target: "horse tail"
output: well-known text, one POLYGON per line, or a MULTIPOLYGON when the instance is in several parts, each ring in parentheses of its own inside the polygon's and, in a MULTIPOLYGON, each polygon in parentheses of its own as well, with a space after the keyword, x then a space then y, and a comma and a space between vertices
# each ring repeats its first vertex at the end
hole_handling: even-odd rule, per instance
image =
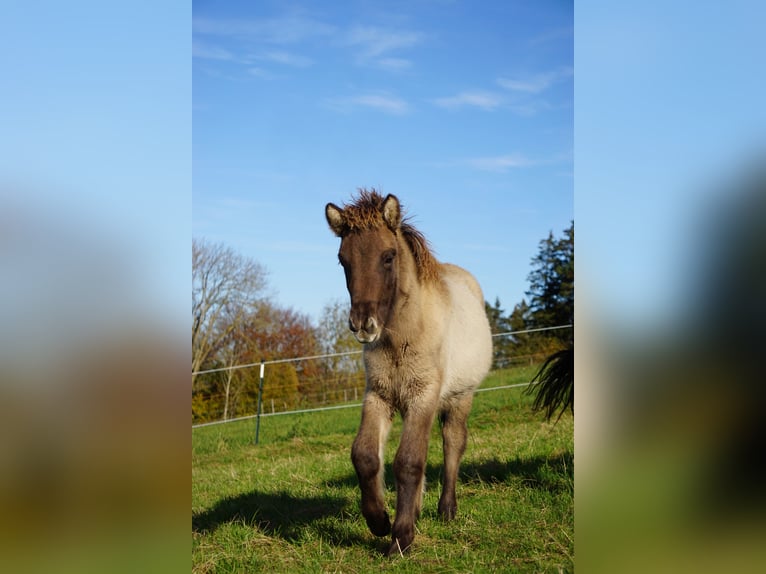
POLYGON ((574 389, 574 357, 573 344, 567 348, 554 353, 548 357, 532 380, 526 392, 535 395, 533 406, 534 411, 544 410, 546 418, 550 420, 556 411, 560 409, 557 422, 568 407, 573 413, 574 389))

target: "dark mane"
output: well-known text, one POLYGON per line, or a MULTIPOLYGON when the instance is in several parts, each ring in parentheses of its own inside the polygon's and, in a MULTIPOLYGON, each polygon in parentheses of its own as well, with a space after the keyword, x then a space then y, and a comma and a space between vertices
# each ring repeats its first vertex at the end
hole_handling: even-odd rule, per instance
MULTIPOLYGON (((374 188, 370 190, 362 188, 358 190, 358 196, 349 204, 344 204, 344 223, 347 232, 351 232, 382 227, 386 226, 382 214, 382 208, 385 197, 378 193, 374 188)), ((405 216, 402 220, 399 229, 415 260, 418 272, 418 276, 421 281, 431 281, 437 279, 439 263, 433 255, 429 243, 422 233, 411 224, 409 218, 405 216)))
POLYGON ((430 281, 435 280, 438 276, 438 269, 439 263, 433 255, 427 240, 420 231, 419 231, 406 219, 401 222, 400 228, 403 237, 415 259, 418 271, 418 277, 423 281, 430 281))

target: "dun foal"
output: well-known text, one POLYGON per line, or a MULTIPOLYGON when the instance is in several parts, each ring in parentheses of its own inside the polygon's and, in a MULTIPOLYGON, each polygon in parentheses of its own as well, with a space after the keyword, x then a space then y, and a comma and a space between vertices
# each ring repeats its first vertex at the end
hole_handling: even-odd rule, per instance
POLYGON ((414 539, 414 526, 421 509, 429 434, 437 413, 442 424, 444 459, 444 481, 437 512, 446 520, 454 518, 457 508, 455 492, 459 463, 466 447, 467 431, 466 421, 472 404, 473 393, 490 368, 492 342, 481 289, 470 273, 456 266, 437 262, 422 234, 403 218, 399 200, 393 195, 382 196, 375 191, 362 190, 354 202, 341 208, 329 202, 325 215, 332 231, 341 239, 338 258, 343 267, 351 302, 349 328, 364 346, 366 387, 360 428, 352 447, 352 460, 360 483, 362 512, 372 533, 378 536, 392 535, 388 556, 408 550, 414 539), (393 464, 397 491, 396 514, 392 529, 384 498, 384 446, 396 411, 404 418, 401 441, 393 464))

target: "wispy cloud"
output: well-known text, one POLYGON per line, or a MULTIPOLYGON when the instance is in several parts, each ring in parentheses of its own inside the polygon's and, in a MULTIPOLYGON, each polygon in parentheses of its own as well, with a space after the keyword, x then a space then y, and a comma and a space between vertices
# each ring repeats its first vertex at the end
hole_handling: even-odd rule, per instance
POLYGON ((342 98, 337 98, 327 101, 328 106, 337 111, 348 112, 358 108, 366 108, 378 111, 392 115, 404 115, 408 113, 410 109, 409 104, 403 99, 393 95, 382 93, 372 93, 342 98))
POLYGON ((249 75, 264 78, 272 78, 277 76, 270 68, 277 66, 297 68, 306 68, 314 63, 312 59, 300 53, 296 46, 307 49, 311 41, 324 38, 334 33, 336 28, 316 20, 297 16, 288 16, 274 19, 228 19, 194 18, 193 23, 193 57, 202 59, 234 62, 244 66, 243 70, 249 75))
POLYGON ((311 59, 301 55, 284 51, 271 51, 265 53, 258 57, 259 59, 270 62, 288 66, 301 68, 310 66, 313 62, 311 59))
POLYGON ((377 61, 377 65, 381 68, 386 70, 400 72, 408 69, 412 67, 412 62, 409 60, 401 58, 382 58, 377 61))
POLYGON ((266 79, 270 79, 274 78, 274 74, 263 68, 255 66, 247 67, 247 73, 252 76, 259 78, 266 79))
POLYGON ((376 57, 395 50, 412 47, 422 41, 423 35, 417 32, 407 31, 400 31, 368 26, 358 26, 351 29, 348 34, 348 44, 360 47, 364 55, 368 57, 376 57))
POLYGON ((231 51, 219 46, 198 41, 194 41, 192 47, 192 53, 193 57, 202 59, 234 62, 248 66, 248 71, 252 73, 253 70, 261 70, 261 68, 251 67, 260 62, 275 64, 297 68, 304 68, 312 65, 313 61, 309 58, 296 53, 282 50, 266 51, 258 54, 236 55, 231 51))
POLYGON ((536 162, 520 154, 508 154, 504 155, 472 158, 465 159, 463 163, 475 169, 483 171, 500 172, 506 172, 510 169, 519 168, 525 168, 535 165, 536 162))
POLYGON ((503 103, 502 97, 495 93, 484 91, 465 91, 453 96, 434 99, 433 101, 437 106, 448 109, 457 109, 465 107, 474 107, 489 111, 496 109, 503 103))
POLYGON ((491 172, 504 173, 514 169, 520 169, 544 166, 572 164, 573 158, 573 152, 571 150, 553 154, 543 157, 531 158, 521 153, 511 153, 498 155, 467 158, 453 163, 469 167, 477 170, 491 172))
POLYGON ((300 15, 289 15, 281 17, 264 19, 237 19, 197 17, 193 19, 194 57, 216 60, 229 60, 251 65, 257 61, 296 67, 306 67, 314 63, 310 57, 283 48, 300 46, 302 52, 307 53, 310 45, 332 40, 336 47, 351 49, 353 58, 358 65, 370 66, 390 72, 402 72, 412 68, 414 62, 406 56, 406 51, 421 43, 425 38, 424 34, 416 31, 370 26, 356 26, 343 30, 319 20, 300 15), (261 51, 253 53, 253 46, 261 47, 261 51), (215 41, 226 48, 214 46, 215 41))
POLYGON ((196 58, 214 60, 230 61, 235 60, 235 56, 229 51, 218 46, 206 44, 197 41, 193 41, 192 48, 192 56, 196 58))
POLYGON ((373 65, 391 71, 400 71, 410 68, 412 64, 411 60, 398 56, 394 57, 389 54, 412 48, 421 43, 425 36, 421 33, 408 30, 398 30, 369 26, 355 26, 348 31, 344 43, 357 50, 356 57, 357 63, 364 65, 373 65))
POLYGON ((439 169, 460 167, 458 168, 469 168, 474 170, 486 172, 505 173, 513 169, 522 169, 531 167, 550 162, 542 162, 518 153, 511 153, 501 155, 460 158, 443 161, 428 162, 427 166, 439 169))
POLYGON ((550 72, 535 75, 530 77, 522 78, 498 78, 497 83, 505 89, 515 92, 521 92, 529 94, 538 94, 546 90, 556 83, 560 82, 573 76, 573 70, 570 66, 550 72))
POLYGON ((564 81, 573 76, 573 70, 570 66, 549 72, 537 74, 532 76, 511 78, 503 77, 497 79, 496 83, 507 91, 502 92, 483 90, 467 90, 460 92, 455 95, 435 99, 431 102, 444 109, 455 110, 465 108, 478 108, 486 111, 507 110, 522 116, 531 116, 552 106, 540 98, 541 94, 557 83, 564 81))
POLYGON ((193 19, 192 26, 194 34, 203 35, 233 37, 258 41, 275 44, 292 44, 302 42, 313 38, 330 36, 336 32, 336 27, 317 20, 301 16, 286 16, 281 18, 263 19, 221 19, 198 17, 193 19))

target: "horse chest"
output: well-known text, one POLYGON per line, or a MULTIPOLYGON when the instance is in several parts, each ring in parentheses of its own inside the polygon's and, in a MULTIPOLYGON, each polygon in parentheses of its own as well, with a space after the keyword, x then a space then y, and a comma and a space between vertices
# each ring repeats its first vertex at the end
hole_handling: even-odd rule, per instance
POLYGON ((371 352, 366 352, 365 361, 368 385, 368 390, 376 393, 394 407, 401 410, 402 406, 408 404, 427 393, 429 389, 439 385, 438 370, 426 354, 417 350, 410 345, 405 344, 395 349, 378 350, 371 352))

